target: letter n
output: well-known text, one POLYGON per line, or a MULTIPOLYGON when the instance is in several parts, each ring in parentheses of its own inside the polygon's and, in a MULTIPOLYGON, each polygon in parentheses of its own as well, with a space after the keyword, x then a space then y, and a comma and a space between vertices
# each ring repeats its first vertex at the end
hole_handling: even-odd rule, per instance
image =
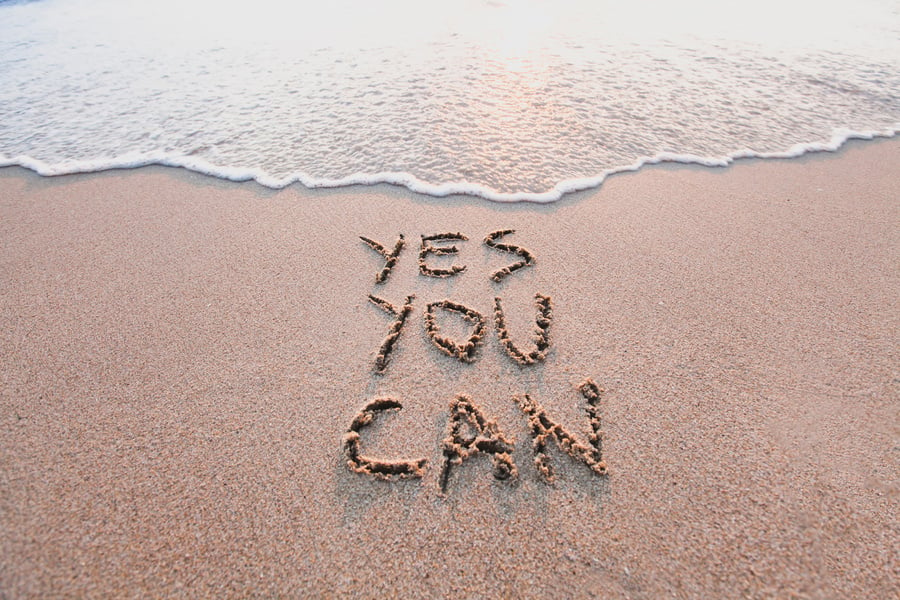
POLYGON ((516 397, 516 401, 528 418, 530 433, 533 440, 534 461, 538 470, 547 482, 554 482, 555 476, 547 449, 549 441, 554 440, 561 451, 586 465, 597 475, 605 475, 608 470, 602 457, 599 406, 602 391, 588 378, 579 388, 588 405, 587 411, 592 431, 587 444, 579 440, 559 424, 551 420, 542 406, 526 394, 516 397))

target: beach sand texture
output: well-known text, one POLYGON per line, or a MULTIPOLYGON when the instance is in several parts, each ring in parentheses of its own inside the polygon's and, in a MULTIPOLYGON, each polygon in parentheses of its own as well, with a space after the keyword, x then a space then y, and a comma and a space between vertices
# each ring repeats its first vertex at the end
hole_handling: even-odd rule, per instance
MULTIPOLYGON (((386 186, 274 191, 161 167, 44 179, 14 167, 0 173, 0 597, 362 597, 895 598, 900 595, 898 298, 900 285, 900 141, 851 142, 843 150, 788 160, 743 160, 724 170, 670 164, 612 177, 601 188, 548 205, 502 205, 465 197, 434 199, 386 186), (524 396, 588 448, 593 430, 582 382, 596 383, 605 475, 564 453, 551 438, 544 459, 556 476, 551 484, 536 466, 524 396), (445 299, 483 316, 483 334, 464 362, 439 350, 426 329, 426 308, 445 299), (359 456, 417 465, 406 479, 354 472, 346 463, 345 436, 364 407, 379 398, 394 398, 403 408, 376 412, 357 431, 359 456), (456 254, 425 253, 428 268, 466 270, 441 279, 419 273, 422 236, 461 232, 467 240, 433 241, 435 247, 457 246, 456 254), (495 283, 490 274, 523 258, 484 243, 485 235, 510 228, 498 241, 526 249, 534 261, 495 283), (533 343, 538 294, 553 302, 545 358, 533 343), (448 430, 456 418, 465 458, 442 475, 448 430), (499 337, 493 312, 499 296, 510 341, 534 364, 516 363, 499 337), (361 235, 393 252, 400 233, 406 241, 383 284, 375 282, 386 261, 361 235), (410 295, 412 304, 385 361, 375 361, 410 295), (487 420, 478 447, 464 408, 471 405, 487 420), (495 470, 502 445, 517 474, 495 470)), ((477 325, 437 303, 431 311, 440 336, 462 344, 477 325)))

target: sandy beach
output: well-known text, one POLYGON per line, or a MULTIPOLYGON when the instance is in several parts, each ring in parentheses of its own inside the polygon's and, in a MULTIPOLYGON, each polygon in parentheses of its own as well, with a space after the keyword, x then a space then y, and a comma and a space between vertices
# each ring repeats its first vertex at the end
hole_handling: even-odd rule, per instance
POLYGON ((725 170, 668 164, 612 177, 599 189, 572 195, 552 205, 498 204, 466 197, 435 199, 388 186, 276 191, 162 167, 43 178, 17 167, 0 172, 0 598, 243 597, 891 598, 900 596, 900 368, 900 140, 848 143, 842 150, 787 160, 741 160, 725 170), (492 274, 520 261, 528 263, 493 281, 492 274))

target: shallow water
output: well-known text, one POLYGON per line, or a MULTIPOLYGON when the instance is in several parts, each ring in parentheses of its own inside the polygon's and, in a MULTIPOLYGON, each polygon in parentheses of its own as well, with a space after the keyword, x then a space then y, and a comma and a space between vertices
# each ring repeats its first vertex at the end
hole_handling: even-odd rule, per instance
POLYGON ((606 174, 660 159, 722 164, 739 155, 796 155, 808 150, 836 148, 847 138, 894 134, 900 122, 900 11, 895 1, 873 1, 842 4, 761 2, 735 8, 711 2, 646 2, 625 9, 612 2, 473 2, 436 7, 407 2, 290 3, 290 10, 271 0, 224 8, 211 1, 134 3, 99 0, 0 1, 0 164, 21 164, 46 175, 153 163, 174 164, 233 179, 254 179, 273 188, 299 181, 311 187, 389 181, 435 195, 464 191, 499 200, 554 200, 567 191, 598 185, 606 174))

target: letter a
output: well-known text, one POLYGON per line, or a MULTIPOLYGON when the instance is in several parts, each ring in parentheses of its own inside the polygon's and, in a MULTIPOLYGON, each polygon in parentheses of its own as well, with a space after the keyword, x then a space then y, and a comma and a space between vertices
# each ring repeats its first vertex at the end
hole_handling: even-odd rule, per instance
POLYGON ((488 421, 468 396, 460 395, 451 402, 447 435, 442 443, 444 459, 440 476, 441 494, 445 493, 449 482, 451 467, 460 464, 475 453, 482 452, 492 454, 494 478, 501 480, 517 477, 517 469, 511 455, 514 448, 513 442, 506 439, 493 421, 488 421), (464 435, 463 430, 465 424, 474 432, 474 436, 464 435))

